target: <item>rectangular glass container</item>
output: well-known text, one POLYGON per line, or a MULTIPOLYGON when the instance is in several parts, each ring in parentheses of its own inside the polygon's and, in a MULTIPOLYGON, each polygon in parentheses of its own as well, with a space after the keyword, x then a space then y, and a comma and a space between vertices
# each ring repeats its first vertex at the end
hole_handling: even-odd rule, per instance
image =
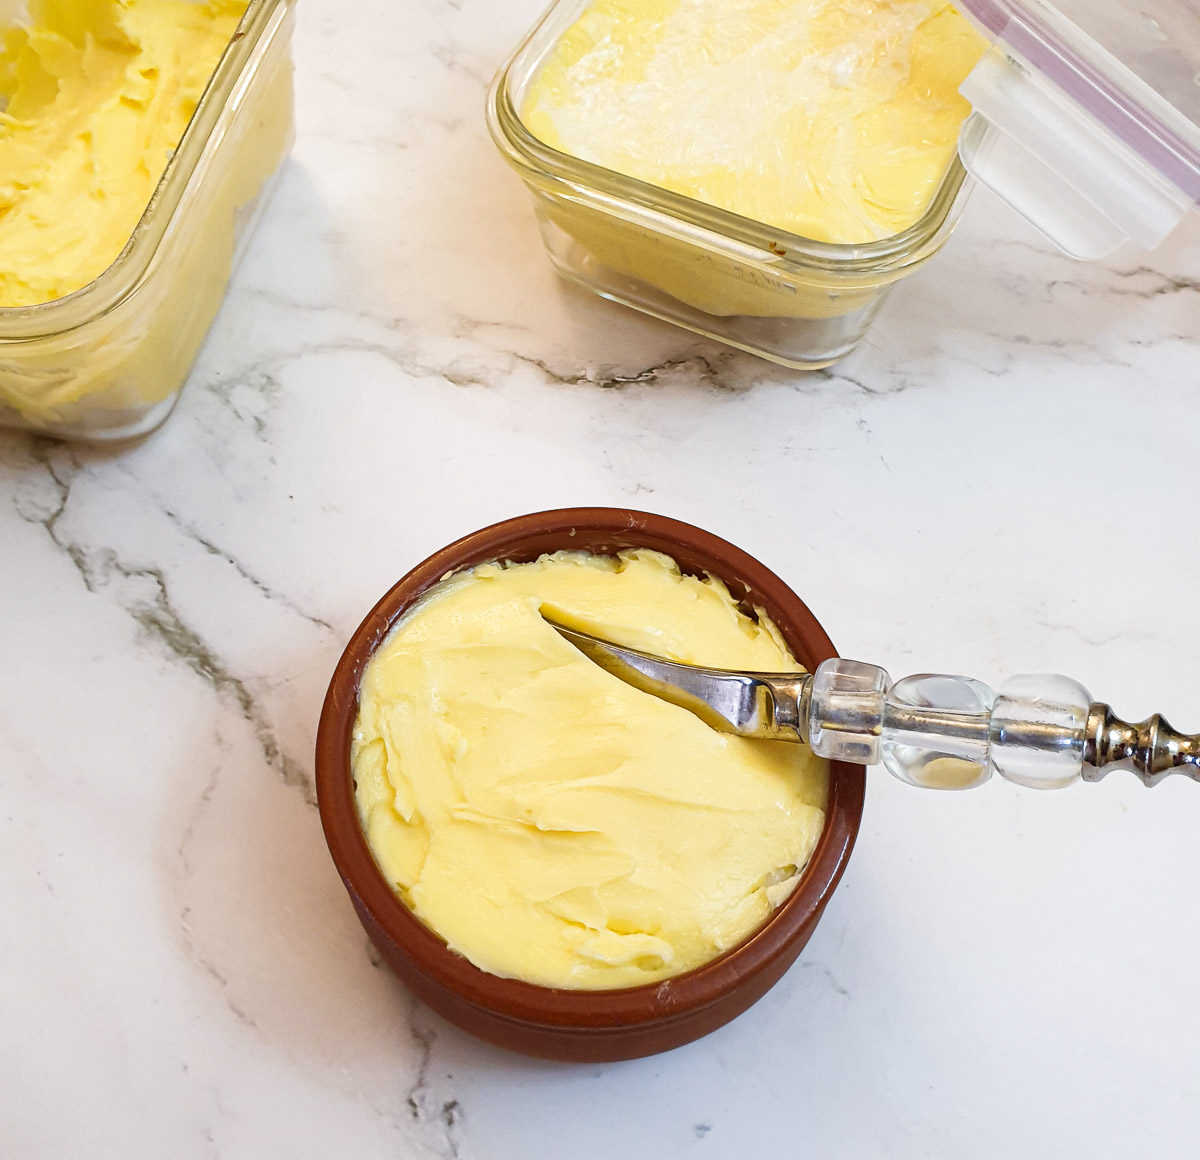
POLYGON ((222 301, 239 252, 266 198, 272 178, 290 148, 294 133, 291 45, 294 0, 251 0, 129 242, 111 266, 87 286, 63 298, 31 307, 0 308, 0 424, 64 438, 98 441, 132 438, 151 431, 168 416, 222 301))
POLYGON ((519 116, 526 94, 550 51, 587 8, 591 0, 557 0, 501 69, 488 96, 488 122, 496 146, 530 189, 548 254, 561 276, 609 299, 782 364, 803 369, 825 367, 848 353, 861 340, 893 283, 915 271, 943 245, 959 215, 966 191, 966 170, 954 156, 923 217, 905 231, 877 241, 850 245, 818 242, 730 212, 568 155, 543 143, 528 130, 519 116))

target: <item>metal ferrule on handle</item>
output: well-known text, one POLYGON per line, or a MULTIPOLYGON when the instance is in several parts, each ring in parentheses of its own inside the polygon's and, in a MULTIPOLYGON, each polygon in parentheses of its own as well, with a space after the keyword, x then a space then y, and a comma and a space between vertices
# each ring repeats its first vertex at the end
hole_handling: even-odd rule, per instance
POLYGON ((1085 728, 1082 777, 1086 781, 1098 781, 1113 769, 1125 769, 1136 773, 1147 786, 1153 786, 1171 773, 1178 772, 1200 782, 1200 736, 1179 733, 1159 714, 1137 724, 1130 724, 1116 717, 1107 704, 1093 703, 1090 708, 1085 728))

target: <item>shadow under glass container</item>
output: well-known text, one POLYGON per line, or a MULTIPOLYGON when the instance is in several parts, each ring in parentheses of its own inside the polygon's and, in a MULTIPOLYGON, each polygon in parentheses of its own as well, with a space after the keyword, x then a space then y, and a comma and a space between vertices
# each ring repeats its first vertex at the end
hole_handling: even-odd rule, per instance
POLYGON ((910 228, 884 238, 855 245, 812 240, 574 157, 544 143, 529 130, 520 116, 526 97, 552 50, 588 7, 591 0, 558 0, 510 57, 494 80, 487 107, 490 132, 504 159, 519 173, 531 193, 547 251, 560 275, 605 297, 776 362, 802 369, 825 367, 851 351, 863 337, 893 284, 926 263, 948 239, 965 200, 966 170, 954 155, 924 213, 910 228))
POLYGON ((239 26, 222 55, 188 125, 127 245, 108 269, 77 292, 36 306, 0 308, 0 426, 33 430, 49 436, 94 441, 120 440, 144 435, 167 419, 223 298, 237 259, 266 199, 272 179, 293 142, 294 124, 291 48, 294 0, 251 0, 239 26))

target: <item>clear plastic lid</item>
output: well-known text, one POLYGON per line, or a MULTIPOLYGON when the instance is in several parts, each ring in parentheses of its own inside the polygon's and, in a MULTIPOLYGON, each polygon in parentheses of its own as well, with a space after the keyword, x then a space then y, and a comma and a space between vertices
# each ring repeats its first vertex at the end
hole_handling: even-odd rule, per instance
POLYGON ((1101 258, 1130 238, 1148 250, 1158 245, 1200 199, 1200 0, 956 0, 995 43, 961 88, 975 110, 960 138, 960 153, 967 168, 1069 253, 1082 258, 1101 258))

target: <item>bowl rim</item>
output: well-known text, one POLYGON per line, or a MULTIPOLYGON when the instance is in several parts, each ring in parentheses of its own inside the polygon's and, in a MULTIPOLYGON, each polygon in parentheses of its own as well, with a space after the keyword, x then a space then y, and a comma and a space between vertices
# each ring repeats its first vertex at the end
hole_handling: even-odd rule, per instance
POLYGON ((628 509, 566 508, 531 513, 495 523, 452 542, 417 565, 388 590, 355 630, 335 668, 320 716, 315 755, 316 789, 321 820, 332 859, 358 912, 402 951, 412 968, 435 986, 500 1019, 554 1031, 586 1028, 590 1033, 654 1026, 695 1013, 722 1001, 743 982, 775 967, 780 974, 799 950, 842 876, 860 825, 865 785, 863 767, 832 762, 824 828, 798 886, 755 932, 732 949, 690 971, 652 983, 613 989, 562 989, 491 975, 452 950, 403 903, 379 871, 360 825, 353 791, 350 746, 362 673, 373 652, 422 593, 449 574, 488 562, 532 560, 549 550, 588 550, 600 555, 640 547, 670 554, 685 572, 697 575, 710 570, 696 565, 702 560, 718 564, 712 570, 743 603, 766 610, 801 663, 810 668, 837 655, 827 635, 800 598, 777 576, 749 554, 707 531, 668 517, 628 509), (611 544, 604 552, 585 544, 611 544))

